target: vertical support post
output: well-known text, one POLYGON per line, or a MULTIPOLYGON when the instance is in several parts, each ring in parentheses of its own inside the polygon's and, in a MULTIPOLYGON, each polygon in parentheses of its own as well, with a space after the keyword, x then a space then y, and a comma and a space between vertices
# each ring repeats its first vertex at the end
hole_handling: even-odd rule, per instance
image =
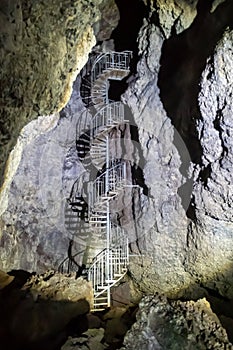
POLYGON ((106 80, 105 88, 106 90, 105 91, 105 95, 106 99, 105 97, 105 103, 108 104, 109 104, 108 92, 110 83, 109 84, 109 80, 106 80))
POLYGON ((129 246, 128 237, 126 240, 126 267, 128 265, 129 261, 129 246))
POLYGON ((106 267, 105 265, 106 270, 106 274, 105 278, 107 279, 108 288, 107 289, 107 299, 108 307, 110 306, 111 302, 110 281, 109 283, 110 277, 110 271, 112 267, 110 267, 110 235, 111 227, 110 218, 110 214, 109 201, 107 201, 107 228, 106 247, 106 267))
POLYGON ((107 134, 106 139, 106 169, 105 186, 105 194, 107 194, 109 190, 109 168, 110 164, 108 163, 110 163, 109 156, 109 137, 107 134))
POLYGON ((127 176, 126 169, 126 163, 124 160, 123 167, 123 180, 122 178, 124 184, 124 181, 126 183, 127 176))

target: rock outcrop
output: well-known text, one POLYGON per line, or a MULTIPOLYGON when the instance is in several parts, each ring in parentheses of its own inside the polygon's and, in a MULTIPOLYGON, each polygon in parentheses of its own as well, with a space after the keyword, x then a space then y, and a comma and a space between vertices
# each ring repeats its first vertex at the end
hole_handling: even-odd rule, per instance
POLYGON ((68 335, 67 331, 71 325, 71 321, 75 319, 76 334, 81 333, 86 330, 84 326, 86 323, 85 315, 90 311, 90 306, 93 302, 92 286, 81 278, 75 279, 75 276, 67 276, 50 271, 42 275, 34 275, 30 277, 28 274, 15 270, 9 273, 13 281, 0 291, 0 307, 1 311, 0 320, 1 349, 38 349, 45 348, 56 349, 64 343, 68 335), (29 279, 25 284, 25 277, 29 279))
POLYGON ((66 1, 31 5, 18 1, 4 2, 1 13, 7 25, 2 32, 7 31, 1 53, 3 62, 1 76, 2 125, 1 164, 3 165, 20 132, 17 142, 9 157, 5 171, 5 179, 0 196, 0 215, 4 214, 0 226, 1 244, 4 248, 1 258, 1 266, 6 269, 21 267, 31 271, 43 271, 50 267, 58 267, 59 263, 65 256, 71 234, 66 230, 64 217, 66 200, 72 185, 80 171, 75 152, 76 122, 83 105, 76 101, 79 97, 79 78, 76 83, 76 88, 72 87, 73 81, 88 59, 88 55, 97 40, 101 41, 109 38, 119 19, 118 9, 114 1, 98 1, 89 2, 84 1, 74 2, 66 1), (58 125, 59 113, 54 113, 66 105, 73 89, 74 90, 72 99, 58 125), (58 247, 57 261, 51 261, 51 244, 58 247), (51 239, 47 249, 44 245, 42 236, 46 233, 51 239), (18 198, 19 193, 24 198, 12 202, 13 197, 18 198), (38 267, 37 254, 42 258, 38 267), (7 247, 11 247, 12 258, 7 247), (27 236, 27 244, 22 243, 27 236), (19 67, 27 67, 26 71, 19 67), (57 191, 53 183, 57 183, 57 191), (39 207, 34 207, 37 201, 39 207), (48 172, 48 165, 52 167, 48 172), (26 226, 31 229, 25 231, 26 226), (14 122, 17 114, 17 123, 14 122), (18 180, 13 180, 15 175, 18 180), (62 186, 64 191, 59 191, 62 186), (9 52, 6 57, 5 51, 9 52), (32 123, 26 124, 33 119, 32 123), (19 96, 15 93, 17 89, 19 96))
POLYGON ((188 349, 192 350, 211 349, 233 349, 233 345, 229 342, 225 331, 222 327, 217 317, 212 311, 209 304, 205 299, 201 299, 195 302, 193 301, 184 302, 176 301, 168 301, 165 297, 157 296, 151 297, 147 296, 140 303, 136 322, 128 332, 125 337, 123 349, 148 350, 146 349, 161 350, 188 349))
POLYGON ((117 23, 119 18, 118 12, 114 1, 99 0, 89 1, 69 1, 71 0, 44 2, 30 2, 22 0, 3 0, 0 6, 0 36, 1 48, 0 52, 1 72, 0 82, 1 90, 0 104, 1 126, 0 142, 1 152, 1 169, 0 173, 1 183, 5 163, 9 154, 15 143, 21 129, 29 122, 38 116, 48 115, 60 110, 69 100, 73 82, 80 70, 87 61, 88 55, 97 40, 104 40, 110 36, 112 30, 117 23))
MULTIPOLYGON (((167 75, 166 87, 172 87, 169 97, 176 96, 172 103, 179 106, 179 110, 170 108, 164 97, 164 86, 160 81, 160 90, 158 86, 158 76, 161 71, 163 62, 160 55, 164 46, 163 30, 151 21, 145 23, 139 35, 139 51, 142 57, 138 65, 138 78, 130 86, 124 97, 133 112, 134 118, 139 130, 139 138, 145 163, 143 170, 145 180, 150 196, 142 198, 143 204, 141 215, 137 220, 137 245, 142 257, 132 258, 130 269, 131 275, 141 289, 147 293, 161 291, 172 297, 197 292, 196 285, 202 284, 231 299, 232 295, 232 243, 232 200, 231 177, 232 161, 231 157, 232 135, 230 120, 232 112, 232 90, 231 86, 232 76, 232 30, 227 30, 216 44, 215 50, 207 57, 202 76, 193 78, 189 73, 186 63, 187 83, 185 75, 167 75), (200 85, 199 97, 195 93, 190 96, 180 94, 184 83, 189 91, 190 81, 197 83, 194 89, 198 90, 198 81, 200 85), (200 147, 192 148, 195 139, 199 141, 200 147), (181 116, 182 123, 176 123, 176 118, 181 116), (199 158, 192 152, 198 151, 199 158), (179 137, 180 133, 185 143, 179 137)), ((216 8, 217 13, 209 14, 209 24, 218 15, 223 14, 219 23, 219 32, 214 34, 218 38, 226 23, 231 23, 227 12, 232 3, 227 1, 216 8)), ((201 1, 199 7, 199 21, 207 9, 201 1)), ((175 55, 176 63, 180 62, 175 55)))
POLYGON ((210 288, 217 290, 220 294, 232 299, 233 295, 232 280, 232 259, 233 249, 232 245, 233 233, 233 223, 232 219, 233 215, 232 201, 233 195, 232 175, 233 161, 233 139, 232 116, 233 110, 232 106, 233 52, 233 31, 227 30, 218 44, 212 57, 209 58, 205 69, 202 75, 201 86, 201 90, 199 96, 199 104, 202 118, 198 123, 198 129, 201 145, 203 150, 202 159, 203 165, 199 176, 195 182, 193 191, 196 221, 191 223, 187 242, 189 247, 189 253, 185 265, 188 271, 202 281, 210 288))
POLYGON ((63 275, 52 270, 40 275, 34 275, 26 282, 21 289, 32 294, 34 299, 37 300, 43 299, 44 300, 52 300, 56 301, 67 300, 74 302, 84 299, 89 303, 91 308, 93 304, 93 292, 91 282, 87 282, 87 281, 80 277, 76 280, 75 274, 69 275, 63 275))

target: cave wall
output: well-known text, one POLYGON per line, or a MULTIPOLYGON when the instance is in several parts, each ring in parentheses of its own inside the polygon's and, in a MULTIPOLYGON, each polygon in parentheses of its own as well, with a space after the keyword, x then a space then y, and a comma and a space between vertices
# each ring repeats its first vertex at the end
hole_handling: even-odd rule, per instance
MULTIPOLYGON (((45 117, 41 117, 29 123, 24 129, 14 151, 15 155, 20 149, 20 163, 10 185, 10 190, 2 194, 1 208, 8 208, 2 213, 1 250, 1 265, 2 269, 23 268, 30 271, 43 271, 50 267, 57 268, 62 260, 66 257, 69 241, 72 237, 72 232, 67 231, 65 220, 66 200, 70 194, 70 190, 77 177, 82 171, 82 166, 77 159, 75 144, 77 119, 84 106, 79 100, 79 80, 74 87, 70 101, 62 112, 63 118, 58 114, 45 117)), ((75 245, 73 249, 81 249, 75 245)))
MULTIPOLYGON (((167 53, 169 61, 176 60, 170 71, 162 51, 169 41, 163 27, 168 23, 157 25, 157 13, 145 24, 139 35, 139 47, 142 57, 138 65, 138 78, 129 88, 125 96, 127 102, 133 110, 134 117, 139 127, 140 140, 144 152, 145 162, 144 173, 146 184, 151 192, 147 209, 140 218, 138 223, 143 229, 143 234, 139 239, 138 244, 142 257, 132 259, 130 272, 140 288, 148 293, 158 291, 167 293, 171 297, 179 295, 196 295, 203 293, 196 285, 208 287, 227 297, 232 298, 232 220, 231 207, 232 203, 231 188, 231 128, 229 120, 231 114, 232 94, 231 90, 232 32, 229 28, 232 23, 232 17, 229 13, 233 3, 226 1, 213 9, 210 3, 199 1, 197 9, 197 15, 189 28, 178 34, 173 33, 176 20, 169 22, 173 28, 171 39, 174 44, 167 53), (209 37, 213 25, 212 50, 209 51, 202 70, 192 62, 193 56, 186 55, 184 42, 179 46, 183 37, 191 37, 191 31, 196 21, 209 25, 209 37), (164 85, 161 81, 161 70, 165 70, 164 85), (194 137, 201 145, 195 148, 194 137), (183 144, 179 140, 177 133, 182 136, 183 144), (196 91, 190 94, 190 87, 196 91), (198 149, 199 157, 195 155, 198 149), (209 18, 203 15, 208 14, 209 18)), ((203 54, 202 49, 206 39, 202 41, 188 41, 196 61, 203 54)))
MULTIPOLYGON (((231 28, 226 29, 231 19, 228 15, 232 9, 231 1, 182 1, 158 1, 144 1, 148 11, 138 35, 138 58, 137 71, 129 80, 129 87, 121 99, 129 105, 138 130, 144 179, 149 192, 140 196, 141 206, 133 223, 136 227, 130 242, 132 253, 140 254, 131 258, 130 275, 140 290, 146 293, 158 291, 174 297, 196 293, 197 285, 207 286, 228 297, 232 296, 232 206, 231 173, 232 161, 231 152, 232 136, 231 127, 232 35, 231 28), (174 65, 169 76, 169 63, 164 60, 164 47, 171 44, 171 58, 181 38, 188 36, 198 17, 202 24, 208 11, 210 23, 215 26, 216 12, 224 23, 221 34, 206 57, 202 58, 203 68, 197 68, 182 49, 180 53, 186 58, 184 65, 174 65), (193 134, 198 145, 198 158, 191 146, 193 134), (163 69, 167 80, 167 87, 160 76, 163 69), (195 94, 189 94, 189 87, 194 85, 195 94), (173 103, 178 109, 169 106, 170 96, 173 103), (177 110, 180 118, 181 123, 177 122, 177 110), (173 91, 165 90, 171 84, 173 91), (184 95, 188 102, 182 104, 184 95)), ((16 173, 8 187, 10 191, 5 191, 1 222, 1 268, 8 269, 14 267, 40 271, 52 266, 56 267, 65 255, 71 234, 67 230, 65 223, 65 201, 72 183, 83 170, 75 157, 74 144, 76 123, 84 107, 79 98, 79 77, 73 86, 73 93, 61 116, 51 113, 65 104, 62 93, 50 102, 53 106, 39 109, 40 114, 51 114, 32 123, 26 126, 20 138, 25 141, 17 157, 19 165, 16 173), (35 137, 28 139, 33 129, 35 137)), ((94 42, 93 35, 85 53, 85 59, 79 67, 83 65, 94 42)), ((199 59, 198 46, 194 47, 190 46, 197 51, 195 59, 199 59)), ((98 23, 93 29, 101 33, 98 23)), ((110 19, 102 21, 109 31, 107 23, 110 19)), ((41 104, 47 105, 40 95, 41 104)), ((60 81, 61 90, 66 86, 60 81)), ((117 18, 111 13, 108 18, 117 18)), ((104 40, 110 37, 102 35, 104 40)), ((81 243, 77 241, 77 250, 81 243)), ((129 221, 132 225, 132 216, 129 221)))
POLYGON ((6 161, 9 154, 15 144, 20 131, 27 123, 39 116, 51 114, 58 111, 68 103, 72 89, 72 84, 80 70, 86 62, 91 49, 95 44, 96 40, 103 40, 110 36, 112 29, 117 23, 119 18, 117 8, 114 1, 99 0, 89 1, 71 1, 67 0, 61 1, 54 0, 49 2, 30 2, 22 0, 2 0, 0 6, 0 40, 1 44, 0 53, 1 70, 0 83, 1 96, 0 109, 1 120, 0 137, 1 156, 0 181, 1 185, 6 161))
MULTIPOLYGON (((119 14, 115 1, 72 1, 32 2, 16 0, 2 1, 0 6, 1 68, 0 84, 1 88, 0 119, 0 145, 1 149, 0 162, 1 166, 0 173, 1 194, 0 199, 0 215, 4 213, 1 223, 1 244, 3 248, 1 258, 3 268, 18 267, 37 269, 38 257, 42 255, 49 261, 46 266, 55 264, 51 262, 51 255, 54 248, 47 250, 41 238, 44 234, 53 235, 49 245, 56 246, 57 237, 51 227, 57 228, 58 234, 64 229, 64 214, 62 205, 54 203, 60 201, 64 204, 64 198, 68 195, 59 196, 60 189, 51 188, 51 184, 61 184, 61 175, 57 175, 63 164, 64 158, 71 142, 75 142, 75 118, 64 127, 63 122, 57 125, 60 117, 59 112, 69 101, 73 88, 73 84, 78 74, 87 61, 89 53, 96 42, 109 39, 112 31, 119 21, 119 14), (64 133, 64 129, 73 131, 63 144, 65 150, 63 155, 61 149, 61 135, 69 135, 68 131, 64 133), (50 130, 58 136, 51 136, 56 139, 55 143, 50 142, 50 130), (47 164, 51 164, 52 170, 44 177, 43 171, 48 171, 47 164)), ((73 113, 77 113, 79 106, 73 108, 73 113)), ((44 266, 43 258, 39 263, 44 266)), ((65 252, 66 248, 62 247, 61 251, 65 252)))
POLYGON ((196 274, 200 280, 203 280, 208 287, 219 291, 220 294, 227 294, 231 299, 233 294, 232 283, 232 241, 233 237, 232 206, 232 193, 233 189, 232 184, 232 144, 232 85, 233 31, 228 29, 218 43, 213 54, 208 60, 205 69, 202 74, 201 83, 201 87, 198 100, 200 108, 202 119, 198 122, 197 127, 203 151, 202 158, 202 166, 205 170, 205 178, 198 176, 195 182, 193 192, 196 217, 196 223, 191 223, 188 239, 188 244, 190 247, 190 253, 188 261, 189 271, 196 274), (204 264, 204 257, 208 258, 204 264))

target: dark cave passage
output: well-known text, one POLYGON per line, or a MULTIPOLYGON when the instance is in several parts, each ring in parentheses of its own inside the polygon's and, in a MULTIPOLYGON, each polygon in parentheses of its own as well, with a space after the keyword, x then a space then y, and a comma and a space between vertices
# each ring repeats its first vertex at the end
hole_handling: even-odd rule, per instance
POLYGON ((109 83, 108 98, 111 100, 115 101, 119 101, 121 100, 121 96, 126 90, 128 86, 127 82, 125 81, 129 78, 127 77, 120 81, 116 80, 113 80, 109 79, 109 83))
POLYGON ((161 66, 158 79, 158 83, 160 90, 160 96, 166 110, 174 125, 183 139, 189 151, 192 161, 201 164, 202 149, 196 133, 196 120, 201 117, 198 105, 199 82, 203 71, 205 67, 207 58, 212 55, 217 43, 221 38, 225 30, 228 26, 233 28, 233 0, 227 0, 218 6, 214 12, 210 13, 211 7, 213 0, 199 0, 197 7, 197 15, 190 27, 179 35, 173 34, 169 39, 165 41, 162 50, 160 62, 161 66))
POLYGON ((116 51, 120 51, 129 50, 133 52, 133 57, 131 63, 131 68, 133 73, 137 72, 136 71, 136 65, 138 61, 138 48, 137 41, 138 33, 143 23, 143 18, 147 17, 148 11, 147 7, 142 0, 115 0, 119 10, 120 14, 120 19, 118 25, 112 33, 111 37, 114 41, 116 51))

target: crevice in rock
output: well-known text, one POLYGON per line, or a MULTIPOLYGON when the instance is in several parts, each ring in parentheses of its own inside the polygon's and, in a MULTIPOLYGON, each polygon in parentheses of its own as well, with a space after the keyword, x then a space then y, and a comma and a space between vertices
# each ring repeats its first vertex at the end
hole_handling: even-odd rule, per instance
POLYGON ((138 50, 137 39, 138 33, 143 23, 143 18, 147 16, 148 10, 145 4, 142 0, 115 0, 117 5, 120 13, 120 19, 118 25, 112 33, 111 37, 114 41, 116 51, 120 51, 129 50, 133 52, 133 57, 131 62, 131 66, 133 73, 136 73, 136 67, 138 60, 138 50))
POLYGON ((136 125, 132 125, 131 123, 130 127, 130 131, 131 139, 137 146, 140 160, 140 165, 136 164, 133 164, 132 169, 131 167, 133 183, 140 186, 143 190, 143 194, 147 196, 149 195, 149 191, 144 178, 143 170, 145 163, 145 159, 144 159, 142 150, 141 145, 139 141, 138 129, 136 125))
POLYGON ((160 59, 161 66, 158 79, 158 83, 160 90, 160 96, 169 117, 183 139, 189 151, 192 161, 201 165, 202 150, 196 129, 196 120, 201 118, 198 102, 199 84, 202 73, 205 67, 207 58, 212 55, 217 43, 221 38, 225 30, 228 26, 233 28, 233 1, 227 0, 223 3, 219 5, 213 13, 210 12, 212 3, 212 0, 199 0, 197 7, 197 15, 188 29, 177 35, 173 33, 171 37, 164 42, 160 59))
POLYGON ((225 297, 220 294, 216 289, 213 289, 203 285, 201 285, 202 288, 207 291, 207 295, 206 298, 210 304, 213 311, 218 317, 219 318, 222 325, 225 329, 229 338, 230 342, 233 342, 233 333, 232 329, 233 323, 233 300, 225 297))
POLYGON ((214 126, 217 131, 218 131, 220 140, 221 142, 222 151, 221 158, 222 158, 226 155, 227 157, 228 153, 228 149, 225 145, 223 139, 222 131, 223 133, 223 131, 221 127, 221 123, 222 111, 224 109, 218 109, 216 113, 216 117, 214 121, 214 126))
POLYGON ((127 77, 120 81, 116 80, 113 80, 109 79, 109 83, 108 96, 109 100, 118 101, 122 100, 121 99, 121 96, 126 90, 128 86, 127 81, 128 77, 127 77))
POLYGON ((200 179, 203 183, 205 187, 207 186, 208 178, 210 178, 211 174, 211 164, 209 164, 201 170, 199 174, 200 179))

